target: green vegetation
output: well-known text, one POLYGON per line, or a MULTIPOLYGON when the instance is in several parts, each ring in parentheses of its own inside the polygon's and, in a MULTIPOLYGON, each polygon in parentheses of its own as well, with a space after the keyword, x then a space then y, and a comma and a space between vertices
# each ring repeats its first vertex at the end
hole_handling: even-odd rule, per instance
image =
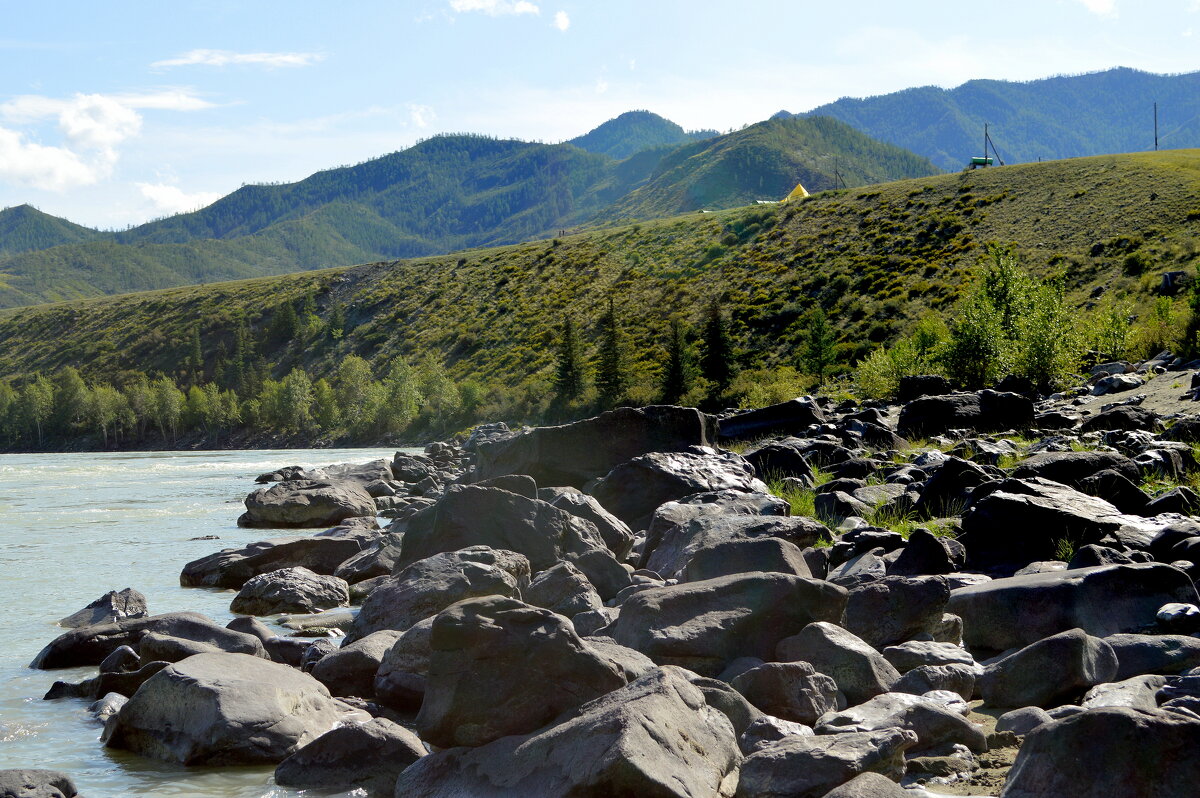
POLYGON ((710 130, 688 132, 675 123, 648 111, 640 110, 624 113, 602 124, 588 133, 570 140, 570 144, 589 152, 601 154, 618 159, 624 159, 646 150, 670 147, 692 141, 715 137, 718 132, 710 130))
MULTIPOLYGON (((340 396, 343 363, 361 357, 374 380, 385 381, 395 364, 433 364, 459 389, 461 411, 439 414, 450 431, 478 419, 534 422, 549 417, 561 324, 570 316, 582 350, 583 392, 560 409, 563 417, 590 413, 618 402, 647 403, 662 399, 671 319, 677 319, 688 353, 705 355, 713 339, 703 331, 717 302, 732 354, 728 388, 702 372, 683 398, 722 407, 764 405, 815 389, 815 361, 801 357, 812 336, 809 321, 819 308, 832 330, 835 361, 825 369, 830 396, 845 390, 844 378, 856 363, 882 363, 881 346, 892 366, 878 382, 888 386, 909 369, 921 369, 950 336, 943 320, 955 322, 959 303, 973 292, 972 276, 995 261, 986 242, 1002 240, 1033 285, 1052 284, 1060 289, 1046 313, 1071 315, 1085 332, 1123 339, 1132 356, 1144 351, 1141 330, 1165 317, 1164 334, 1177 340, 1188 317, 1186 297, 1155 297, 1158 270, 1195 268, 1197 220, 1187 220, 1200 190, 1200 158, 1196 152, 1169 152, 1028 165, 897 182, 863 190, 826 192, 798 202, 655 220, 552 240, 417 259, 0 311, 0 376, 15 392, 72 366, 88 385, 126 390, 140 379, 169 378, 181 390, 210 383, 237 394, 240 402, 259 401, 267 379, 281 384, 296 368, 308 376, 314 407, 321 405, 325 429, 336 428, 329 396, 340 396), (1123 266, 1129 245, 1147 254, 1155 270, 1130 276, 1123 266), (617 358, 610 359, 609 317, 617 319, 617 358), (1057 202, 1086 187, 1088 200, 1057 202), (623 392, 604 387, 613 376, 623 392), (1056 231, 1051 248, 1044 227, 1056 231)), ((401 373, 395 374, 392 419, 414 418, 401 373)), ((289 387, 304 393, 299 375, 289 387)))
POLYGON ((949 91, 932 85, 864 99, 845 98, 810 111, 807 115, 834 117, 869 135, 928 157, 941 169, 961 170, 972 156, 982 155, 982 130, 986 121, 1002 160, 1015 163, 1147 150, 1155 145, 1149 119, 1149 98, 1157 100, 1161 108, 1171 108, 1170 121, 1163 124, 1161 141, 1164 148, 1200 147, 1200 130, 1194 122, 1200 111, 1200 73, 1161 76, 1122 67, 1097 73, 1023 82, 975 79, 949 91))
POLYGON ((0 307, 13 306, 298 271, 526 241, 573 229, 663 216, 701 208, 726 208, 785 196, 800 178, 818 188, 832 186, 833 155, 849 185, 936 173, 929 161, 872 140, 834 120, 770 121, 706 141, 639 153, 620 161, 567 144, 550 145, 469 135, 435 136, 408 149, 353 166, 326 170, 293 184, 245 186, 205 208, 106 235, 99 239, 20 235, 14 241, 65 245, 5 256, 3 216, 0 220, 0 307))
POLYGON ((42 212, 28 205, 21 205, 0 210, 0 257, 45 249, 56 246, 93 240, 102 237, 103 233, 42 212))

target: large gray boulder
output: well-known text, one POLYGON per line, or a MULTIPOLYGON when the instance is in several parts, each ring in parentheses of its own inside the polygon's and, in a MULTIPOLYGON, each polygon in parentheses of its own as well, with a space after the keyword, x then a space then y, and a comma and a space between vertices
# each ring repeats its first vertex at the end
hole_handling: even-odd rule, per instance
POLYGON ((140 618, 148 616, 148 611, 145 596, 132 588, 126 588, 120 591, 110 591, 76 612, 60 620, 58 625, 67 629, 113 622, 122 618, 140 618))
POLYGON ((979 692, 988 706, 1017 707, 1034 706, 1052 708, 1081 695, 1091 687, 1112 681, 1117 672, 1117 658, 1111 647, 1101 639, 1089 635, 1081 629, 1073 629, 1046 638, 1023 648, 986 667, 979 682, 979 692))
POLYGON ((668 578, 682 575, 692 557, 702 550, 729 542, 771 539, 786 541, 802 550, 829 535, 828 529, 813 518, 742 515, 702 515, 666 529, 655 546, 643 559, 644 567, 668 578))
POLYGON ((810 663, 803 662, 766 663, 743 672, 730 682, 731 686, 745 697, 753 705, 767 714, 793 722, 811 725, 822 715, 838 709, 840 695, 836 684, 832 678, 816 672, 810 663))
POLYGON ((1200 719, 1164 711, 1149 712, 1126 708, 1100 708, 1079 713, 1035 727, 1025 739, 1010 772, 1002 796, 1006 798, 1055 798, 1068 795, 1074 798, 1159 798, 1194 795, 1200 779, 1200 719))
POLYGON ((803 434, 812 425, 825 423, 826 417, 819 405, 810 397, 798 397, 794 399, 724 417, 719 421, 719 435, 724 440, 752 440, 773 436, 803 434))
POLYGON ((845 608, 846 590, 827 582, 777 573, 752 573, 645 590, 628 598, 612 628, 612 636, 619 643, 647 654, 657 663, 681 665, 703 675, 716 676, 731 660, 748 655, 770 660, 779 641, 816 621, 839 621, 845 608))
POLYGON ((851 589, 842 625, 876 649, 902 642, 920 634, 930 634, 940 623, 950 592, 946 579, 940 576, 901 577, 888 576, 851 589))
POLYGON ((1118 670, 1115 679, 1119 681, 1143 674, 1177 674, 1200 666, 1200 638, 1184 635, 1128 634, 1114 634, 1103 638, 1113 649, 1118 659, 1118 670))
POLYGON ((913 731, 890 728, 885 730, 818 736, 789 736, 750 755, 742 764, 736 795, 740 798, 822 798, 833 789, 865 772, 874 772, 898 781, 906 772, 904 752, 918 743, 913 731))
POLYGON ((243 654, 199 654, 160 670, 136 691, 105 729, 105 742, 109 747, 123 749, 149 757, 186 765, 276 764, 325 732, 357 715, 350 708, 331 697, 325 687, 311 677, 287 666, 243 654))
POLYGON ((1087 451, 1069 451, 1065 452, 1041 452, 1025 459, 1012 472, 1014 477, 1023 479, 1039 477, 1065 484, 1081 490, 1085 480, 1103 471, 1112 470, 1134 483, 1141 481, 1141 474, 1138 467, 1130 458, 1115 452, 1087 451))
POLYGON ((529 562, 523 555, 508 551, 491 549, 485 546, 473 546, 456 551, 438 553, 413 563, 370 593, 356 617, 349 639, 355 640, 384 629, 404 631, 423 619, 435 615, 456 602, 468 598, 491 595, 511 597, 519 596, 521 588, 529 584, 529 562))
POLYGON ((676 501, 667 502, 656 509, 647 530, 639 565, 645 568, 649 557, 660 545, 663 539, 673 529, 701 516, 791 516, 790 502, 767 493, 748 493, 732 490, 722 490, 695 494, 676 501))
POLYGON ((40 669, 51 669, 98 665, 121 646, 128 646, 136 650, 145 634, 151 633, 209 644, 223 651, 246 654, 266 658, 267 654, 261 641, 253 635, 224 628, 200 613, 180 612, 135 619, 120 619, 112 623, 78 628, 68 631, 56 638, 41 650, 29 667, 40 669))
POLYGON ((690 446, 711 444, 715 439, 712 421, 697 409, 668 406, 651 406, 642 408, 618 408, 595 417, 560 426, 535 428, 479 441, 476 447, 477 462, 475 472, 476 479, 488 479, 507 474, 526 474, 533 477, 539 485, 568 485, 581 488, 591 479, 603 476, 620 463, 649 452, 666 452, 683 450, 690 446))
POLYGON ((820 735, 878 731, 890 728, 908 729, 916 734, 917 742, 913 749, 921 751, 956 744, 962 745, 979 754, 988 749, 986 735, 982 727, 972 723, 953 707, 930 697, 893 692, 879 695, 861 704, 843 710, 829 712, 815 724, 814 731, 820 735))
POLYGON ((382 657, 374 678, 374 694, 376 702, 400 711, 415 712, 419 709, 423 700, 432 651, 431 644, 432 626, 436 616, 427 618, 411 627, 401 635, 382 657))
POLYGON ((608 548, 617 559, 622 560, 629 555, 634 542, 634 534, 625 523, 609 512, 593 496, 565 490, 549 501, 553 506, 590 521, 594 524, 608 548))
POLYGON ((415 722, 422 739, 440 747, 479 746, 504 736, 531 733, 563 712, 619 688, 627 683, 619 669, 581 640, 565 618, 510 598, 487 597, 463 600, 439 614, 433 623, 431 642, 432 653, 422 706, 415 722))
POLYGON ((727 541, 699 549, 689 557, 683 570, 681 580, 691 582, 755 571, 786 573, 807 578, 814 577, 800 547, 784 539, 768 537, 755 539, 727 541))
POLYGON ((1018 394, 985 390, 976 393, 960 393, 918 398, 906 404, 901 411, 898 423, 898 434, 912 440, 940 435, 952 429, 967 429, 981 432, 1028 428, 1033 424, 1034 408, 1031 400, 1018 394))
POLYGON ((604 508, 635 530, 647 529, 655 511, 660 505, 698 493, 728 490, 751 493, 767 493, 766 485, 757 478, 754 468, 741 456, 731 452, 721 452, 705 447, 693 447, 685 451, 669 452, 654 452, 637 457, 616 466, 590 488, 590 492, 604 508))
POLYGON ((397 778, 405 768, 425 755, 426 751, 419 738, 409 730, 385 718, 375 718, 365 724, 350 724, 333 729, 309 743, 282 761, 275 770, 275 784, 288 787, 346 792, 361 790, 370 798, 391 798, 397 778))
POLYGON ((335 696, 353 696, 371 699, 375 694, 374 684, 376 674, 383 659, 403 633, 392 630, 381 630, 368 635, 324 656, 314 664, 310 672, 319 681, 335 696))
POLYGON ((78 794, 76 786, 69 775, 60 771, 40 769, 1 769, 0 774, 0 798, 76 798, 78 794))
POLYGON ((249 527, 315 528, 332 526, 348 518, 376 515, 375 501, 360 483, 353 481, 330 482, 311 480, 293 480, 279 483, 254 491, 245 498, 246 513, 238 519, 239 525, 249 527))
POLYGON ((370 546, 381 534, 370 518, 368 524, 357 523, 339 526, 311 536, 278 538, 252 543, 242 547, 226 549, 188 563, 183 568, 180 577, 180 585, 187 587, 212 587, 238 589, 253 576, 289 567, 304 567, 320 574, 333 574, 343 562, 370 546))
POLYGON ((964 641, 968 647, 998 652, 1027 645, 1062 631, 1078 627, 1093 635, 1101 637, 1137 629, 1152 623, 1159 607, 1170 602, 1197 603, 1196 591, 1189 577, 1182 570, 1160 563, 1101 566, 1004 578, 953 590, 946 609, 963 619, 964 641))
POLYGON ((1056 559, 1056 550, 1062 540, 1078 546, 1101 542, 1106 535, 1117 533, 1128 521, 1113 504, 1059 483, 1037 477, 1027 479, 1006 479, 968 509, 961 520, 969 567, 975 570, 1012 572, 1035 561, 1056 559))
POLYGON ((797 633, 780 641, 775 652, 776 658, 782 661, 807 661, 820 672, 832 677, 852 705, 862 703, 877 695, 889 692, 900 678, 900 673, 876 650, 860 638, 834 623, 816 622, 806 626, 797 633))
POLYGON ((495 798, 527 798, 531 796, 573 796, 577 798, 603 798, 607 796, 644 796, 648 798, 706 798, 729 794, 740 757, 733 726, 723 713, 707 704, 704 693, 679 668, 657 668, 630 684, 579 707, 532 734, 504 737, 478 748, 458 747, 428 755, 406 768, 396 782, 395 798, 451 798, 461 796, 491 796, 495 798))
POLYGON ((560 561, 598 550, 613 559, 595 525, 587 520, 543 501, 516 494, 502 489, 467 485, 452 485, 434 506, 422 511, 410 519, 403 539, 401 567, 441 552, 453 551, 479 545, 516 552, 527 557, 534 573, 550 568, 560 561))
POLYGON ((914 795, 914 791, 907 790, 894 781, 877 773, 867 772, 859 775, 826 794, 825 798, 926 798, 930 793, 914 795))
POLYGON ((246 582, 232 601, 230 607, 231 611, 242 614, 260 616, 282 613, 308 613, 349 605, 349 587, 345 580, 333 576, 318 574, 304 567, 292 567, 257 575, 246 582))
POLYGON ((522 598, 529 604, 547 609, 557 614, 570 618, 582 612, 594 611, 603 607, 603 601, 585 575, 577 568, 569 562, 562 562, 538 574, 523 592, 522 598))

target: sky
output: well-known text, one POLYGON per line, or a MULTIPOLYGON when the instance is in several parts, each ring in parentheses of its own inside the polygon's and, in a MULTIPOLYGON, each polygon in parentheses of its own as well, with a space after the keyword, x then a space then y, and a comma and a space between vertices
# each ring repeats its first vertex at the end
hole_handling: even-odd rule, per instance
POLYGON ((89 226, 112 230, 205 205, 247 183, 291 182, 323 169, 384 155, 439 133, 470 132, 553 143, 572 138, 627 110, 649 109, 691 129, 732 130, 767 118, 779 110, 801 112, 845 96, 865 97, 928 84, 951 88, 974 78, 1025 80, 1125 66, 1163 74, 1200 71, 1200 0, 1013 0, 1000 4, 970 4, 948 0, 846 0, 834 3, 800 0, 359 0, 336 3, 303 0, 56 2, 0 2, 0 208, 24 203, 89 226))

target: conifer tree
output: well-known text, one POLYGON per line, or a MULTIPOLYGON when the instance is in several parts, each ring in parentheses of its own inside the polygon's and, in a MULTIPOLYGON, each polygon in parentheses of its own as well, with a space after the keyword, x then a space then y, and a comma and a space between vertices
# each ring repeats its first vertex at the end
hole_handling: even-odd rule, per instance
POLYGON ((204 368, 204 360, 201 342, 199 324, 193 327, 189 345, 189 353, 187 361, 187 365, 191 382, 194 385, 198 384, 201 380, 204 368))
POLYGON ((601 317, 599 354, 596 371, 596 384, 600 405, 607 409, 615 406, 624 398, 629 386, 627 370, 627 345, 624 332, 616 315, 613 300, 610 296, 607 312, 601 317))
POLYGON ((584 363, 582 343, 576 330, 573 319, 568 314, 562 325, 556 358, 556 368, 554 379, 555 402, 564 405, 579 398, 584 393, 584 363))
POLYGON ((713 383, 717 393, 723 393, 729 386, 734 375, 733 348, 727 323, 718 301, 714 299, 709 308, 704 330, 705 347, 701 363, 702 376, 713 383))
POLYGON ((691 388, 694 375, 694 368, 684 326, 677 318, 670 322, 667 344, 667 365, 663 376, 662 393, 663 401, 668 404, 678 403, 691 388))
POLYGON ((814 376, 820 381, 825 378, 836 359, 836 334, 827 316, 822 308, 816 307, 807 315, 805 332, 800 353, 800 361, 805 372, 814 376))

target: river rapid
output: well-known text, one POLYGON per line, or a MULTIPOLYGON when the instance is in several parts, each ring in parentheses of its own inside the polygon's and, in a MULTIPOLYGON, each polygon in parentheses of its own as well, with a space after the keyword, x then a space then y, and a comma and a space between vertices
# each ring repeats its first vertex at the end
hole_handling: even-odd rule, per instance
POLYGON ((88 702, 81 699, 41 700, 54 680, 77 681, 95 675, 95 668, 37 671, 27 667, 40 648, 64 630, 54 624, 108 591, 132 587, 145 594, 151 614, 187 610, 204 613, 223 625, 235 616, 228 609, 235 591, 180 587, 178 577, 183 564, 217 550, 287 533, 238 528, 235 523, 256 475, 287 465, 318 466, 391 457, 395 449, 349 449, 0 455, 0 764, 0 768, 52 768, 70 773, 86 798, 164 797, 193 798, 281 798, 314 794, 274 786, 271 768, 187 769, 104 748, 99 741, 101 727, 87 712, 88 702), (215 534, 220 540, 193 540, 215 534))

